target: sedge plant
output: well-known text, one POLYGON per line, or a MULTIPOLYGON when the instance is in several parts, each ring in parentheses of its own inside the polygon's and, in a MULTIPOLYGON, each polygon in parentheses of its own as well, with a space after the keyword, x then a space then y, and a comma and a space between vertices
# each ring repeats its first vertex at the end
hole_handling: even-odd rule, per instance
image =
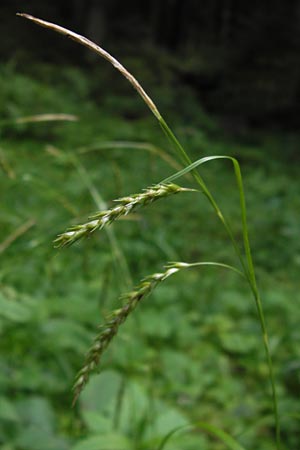
MULTIPOLYGON (((139 285, 121 297, 121 307, 113 312, 100 327, 83 365, 76 378, 74 386, 74 404, 87 382, 90 375, 99 365, 103 353, 117 333, 120 326, 134 310, 138 304, 160 284, 170 276, 183 269, 208 265, 218 266, 235 271, 244 278, 248 285, 256 306, 268 368, 274 416, 276 449, 281 450, 280 423, 274 373, 268 335, 262 302, 256 278, 256 274, 252 256, 248 230, 245 197, 240 166, 237 160, 231 156, 221 155, 205 157, 193 162, 165 120, 154 102, 137 80, 121 63, 105 50, 85 37, 58 25, 22 13, 18 15, 27 19, 41 26, 59 33, 92 50, 112 64, 131 84, 148 107, 170 142, 179 160, 185 167, 171 176, 137 194, 130 195, 117 200, 117 206, 108 210, 102 211, 96 214, 85 223, 74 226, 58 236, 54 243, 58 247, 70 245, 82 238, 87 237, 137 208, 174 194, 190 191, 199 191, 205 196, 221 222, 235 251, 238 262, 238 267, 228 265, 223 263, 210 261, 190 263, 182 262, 174 262, 167 264, 163 271, 146 277, 139 285), (199 172, 199 166, 218 159, 228 160, 232 163, 239 193, 243 241, 243 248, 241 249, 230 224, 225 217, 213 195, 199 172), (177 185, 173 182, 190 172, 194 180, 195 189, 188 189, 177 185)), ((230 436, 215 427, 203 423, 198 426, 213 434, 224 442, 228 448, 243 450, 241 446, 230 436)), ((167 436, 158 449, 162 449, 170 436, 167 436)))

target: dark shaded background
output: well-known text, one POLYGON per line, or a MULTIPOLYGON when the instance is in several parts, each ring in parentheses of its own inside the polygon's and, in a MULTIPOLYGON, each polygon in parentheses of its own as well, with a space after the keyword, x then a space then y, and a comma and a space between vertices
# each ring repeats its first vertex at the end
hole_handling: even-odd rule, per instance
POLYGON ((93 39, 118 55, 131 54, 139 57, 155 70, 155 66, 152 62, 156 50, 160 57, 159 63, 172 70, 174 84, 193 86, 195 94, 207 111, 224 116, 232 128, 241 126, 296 130, 298 126, 300 107, 300 2, 296 0, 285 2, 281 0, 242 2, 235 0, 136 0, 66 0, 38 1, 2 0, 0 8, 0 25, 2 37, 0 45, 1 62, 12 60, 24 70, 35 60, 60 64, 93 65, 95 61, 85 50, 53 33, 41 29, 15 16, 16 11, 26 12, 68 27, 93 39))

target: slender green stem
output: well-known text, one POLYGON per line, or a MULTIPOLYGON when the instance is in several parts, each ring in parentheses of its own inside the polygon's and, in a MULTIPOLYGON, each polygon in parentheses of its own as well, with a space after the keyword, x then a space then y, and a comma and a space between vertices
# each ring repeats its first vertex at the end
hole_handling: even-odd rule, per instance
POLYGON ((261 327, 268 368, 272 394, 276 431, 276 439, 277 449, 280 450, 281 446, 280 427, 280 421, 278 407, 278 403, 275 382, 274 372, 267 330, 263 308, 262 303, 257 285, 255 270, 254 266, 249 238, 247 217, 245 197, 242 177, 238 161, 233 158, 230 158, 233 162, 235 172, 239 188, 243 230, 243 236, 244 246, 250 278, 249 282, 255 301, 261 327))
POLYGON ((271 353, 269 344, 269 340, 266 326, 262 304, 260 296, 258 291, 256 289, 255 293, 253 292, 255 300, 259 318, 262 332, 264 345, 269 371, 269 375, 271 387, 274 413, 275 418, 276 438, 276 442, 277 450, 281 450, 281 439, 280 420, 278 406, 278 402, 275 381, 273 365, 271 353))
MULTIPOLYGON (((252 257, 247 222, 246 206, 242 178, 238 161, 234 158, 221 156, 220 158, 230 159, 233 163, 235 173, 239 189, 243 234, 243 241, 247 264, 245 262, 233 233, 229 224, 223 215, 213 196, 207 187, 204 181, 198 172, 194 168, 192 171, 195 180, 200 187, 203 193, 207 198, 221 221, 233 245, 235 251, 238 257, 254 297, 260 323, 268 367, 271 387, 276 433, 276 442, 277 450, 281 449, 280 425, 277 396, 275 382, 274 371, 265 319, 261 300, 257 285, 255 270, 252 257)), ((164 132, 175 147, 182 161, 186 164, 191 165, 192 163, 188 155, 162 117, 159 122, 164 132)))
MULTIPOLYGON (((247 267, 244 262, 241 252, 234 236, 230 226, 224 216, 222 212, 216 202, 213 196, 207 187, 203 179, 197 171, 193 169, 192 174, 196 182, 200 187, 204 195, 206 196, 223 225, 231 241, 235 251, 239 259, 241 265, 248 279, 249 279, 249 275, 247 267)), ((188 155, 176 137, 163 118, 160 118, 159 122, 164 132, 167 136, 170 141, 175 147, 178 153, 181 160, 186 164, 190 165, 192 162, 188 155)))

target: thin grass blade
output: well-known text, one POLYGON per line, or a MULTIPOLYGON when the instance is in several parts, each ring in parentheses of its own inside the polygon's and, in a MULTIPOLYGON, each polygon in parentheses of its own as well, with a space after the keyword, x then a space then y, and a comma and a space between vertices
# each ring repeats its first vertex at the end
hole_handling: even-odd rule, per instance
POLYGON ((185 425, 175 428, 168 433, 163 439, 159 445, 156 450, 164 450, 165 446, 175 434, 186 429, 191 428, 189 429, 199 428, 207 432, 221 441, 226 445, 227 449, 232 450, 245 450, 245 448, 240 445, 233 437, 223 430, 217 427, 205 422, 198 422, 193 425, 185 425))
POLYGON ((0 121, 0 126, 11 125, 26 124, 42 122, 64 121, 71 122, 77 121, 79 120, 78 116, 73 115, 69 114, 59 113, 48 113, 46 114, 41 114, 29 116, 20 117, 13 119, 11 119, 0 121))
POLYGON ((180 177, 193 170, 199 166, 208 162, 220 159, 225 159, 230 160, 233 164, 236 179, 240 198, 240 204, 244 249, 246 257, 247 267, 243 266, 249 285, 254 297, 259 319, 262 332, 262 337, 266 355, 266 358, 269 370, 269 374, 272 396, 276 433, 276 437, 277 449, 280 449, 281 445, 280 428, 280 421, 278 407, 278 403, 272 358, 269 343, 269 339, 265 319, 263 308, 257 285, 249 238, 245 197, 242 176, 238 161, 233 157, 225 155, 216 155, 199 159, 180 171, 162 181, 164 183, 172 182, 180 177))

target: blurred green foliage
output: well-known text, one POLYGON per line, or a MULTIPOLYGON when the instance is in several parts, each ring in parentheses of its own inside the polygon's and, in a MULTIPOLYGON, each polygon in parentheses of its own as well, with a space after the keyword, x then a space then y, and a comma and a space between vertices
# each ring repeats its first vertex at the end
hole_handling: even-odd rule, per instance
MULTIPOLYGON (((115 84, 106 71, 87 74, 77 69, 40 66, 35 77, 23 74, 8 65, 0 69, 0 116, 1 213, 0 326, 0 445, 3 450, 154 450, 169 431, 181 425, 203 421, 226 430, 247 448, 273 449, 273 423, 267 370, 255 308, 243 283, 233 274, 212 267, 188 271, 169 280, 141 305, 124 326, 104 358, 101 375, 94 376, 74 409, 70 407, 72 382, 103 316, 116 305, 119 294, 148 274, 159 271, 167 260, 216 260, 233 263, 234 255, 219 224, 204 199, 187 196, 179 196, 151 206, 114 225, 115 244, 103 230, 91 239, 61 251, 53 250, 52 240, 70 224, 79 222, 98 209, 99 199, 110 205, 113 198, 136 192, 174 172, 162 157, 163 151, 169 151, 168 144, 143 105, 122 82, 115 84), (19 117, 44 113, 78 114, 80 121, 72 123, 63 122, 20 124, 13 122, 19 117), (152 144, 158 151, 152 152, 129 142, 152 144)), ((191 91, 178 88, 175 93, 166 87, 154 89, 154 97, 169 116, 176 132, 194 159, 210 154, 232 154, 242 162, 249 213, 249 225, 271 340, 278 390, 284 449, 299 448, 300 333, 298 324, 300 320, 299 268, 300 262, 299 221, 300 204, 297 148, 300 140, 294 135, 246 135, 238 141, 231 139, 212 117, 207 117, 191 91)), ((238 198, 230 165, 218 161, 203 169, 203 175, 231 220, 237 237, 241 239, 238 198)), ((166 450, 220 450, 225 447, 213 437, 196 428, 177 434, 167 443, 166 450)))

